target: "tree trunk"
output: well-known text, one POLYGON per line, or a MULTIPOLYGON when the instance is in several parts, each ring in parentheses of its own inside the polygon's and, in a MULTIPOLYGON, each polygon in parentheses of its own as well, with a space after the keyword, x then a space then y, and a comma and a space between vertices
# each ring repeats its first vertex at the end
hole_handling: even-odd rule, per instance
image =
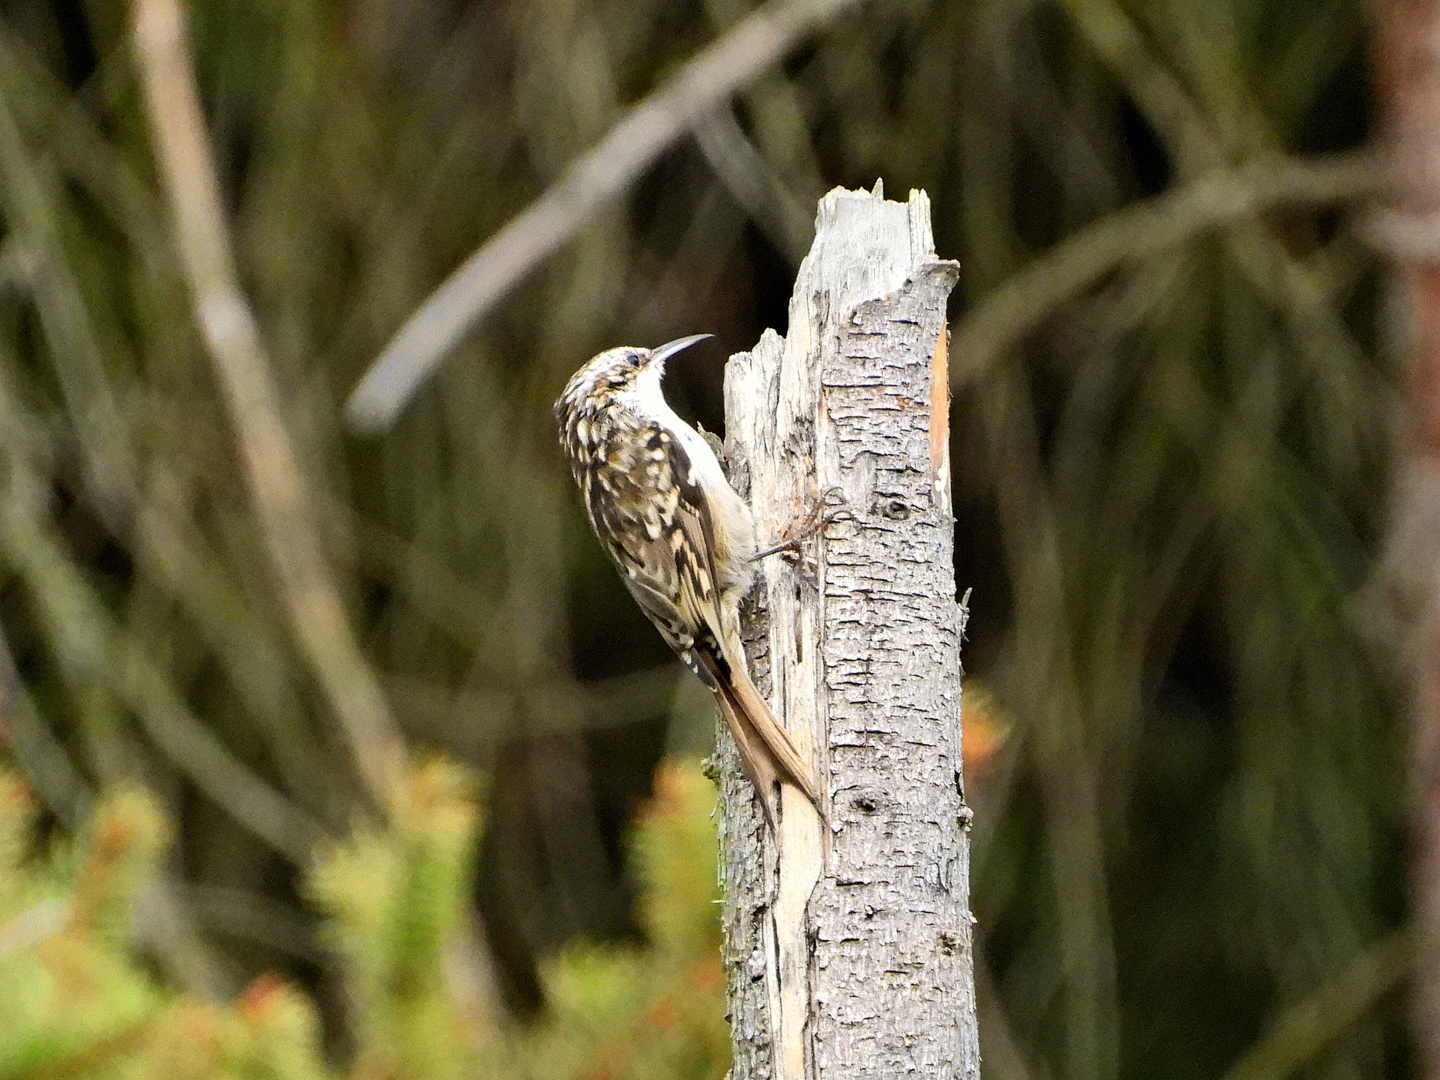
POLYGON ((728 739, 723 740, 721 857, 725 884, 726 959, 734 1048, 733 1080, 830 1080, 906 1076, 979 1078, 968 894, 968 811, 961 787, 959 645, 965 617, 955 597, 949 470, 945 312, 959 268, 934 256, 927 196, 916 192, 905 205, 886 201, 877 193, 833 191, 820 202, 816 239, 794 286, 787 339, 768 330, 752 353, 733 356, 726 373, 727 448, 734 484, 751 500, 762 545, 782 536, 829 494, 848 512, 803 546, 798 559, 766 558, 761 564, 746 623, 753 675, 802 751, 811 755, 821 776, 828 824, 823 825, 799 793, 785 787, 778 835, 769 834, 728 739))

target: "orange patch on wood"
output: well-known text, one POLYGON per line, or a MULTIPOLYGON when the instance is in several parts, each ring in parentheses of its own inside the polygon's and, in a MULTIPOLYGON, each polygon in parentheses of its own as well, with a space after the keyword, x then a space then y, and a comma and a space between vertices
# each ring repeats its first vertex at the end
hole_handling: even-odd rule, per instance
POLYGON ((931 388, 930 446, 931 476, 937 500, 947 507, 949 502, 949 424, 950 398, 948 364, 948 325, 942 323, 935 351, 932 355, 931 372, 932 377, 931 388))

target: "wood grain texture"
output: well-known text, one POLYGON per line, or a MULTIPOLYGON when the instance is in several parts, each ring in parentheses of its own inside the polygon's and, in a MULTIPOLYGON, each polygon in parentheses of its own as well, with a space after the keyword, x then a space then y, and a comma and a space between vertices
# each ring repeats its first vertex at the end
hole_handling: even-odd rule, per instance
POLYGON ((968 819, 961 786, 959 644, 963 624, 953 577, 953 521, 947 493, 936 481, 931 406, 935 357, 958 267, 934 256, 927 196, 913 192, 907 204, 838 189, 821 200, 815 244, 798 273, 787 338, 768 330, 753 352, 732 357, 726 376, 727 449, 732 480, 753 505, 762 545, 836 488, 851 512, 793 560, 767 558, 750 602, 746 630, 753 674, 803 753, 812 754, 823 782, 828 829, 797 793, 786 790, 780 829, 770 837, 731 749, 722 741, 722 844, 729 999, 735 1054, 732 1080, 979 1076, 968 900, 968 819))

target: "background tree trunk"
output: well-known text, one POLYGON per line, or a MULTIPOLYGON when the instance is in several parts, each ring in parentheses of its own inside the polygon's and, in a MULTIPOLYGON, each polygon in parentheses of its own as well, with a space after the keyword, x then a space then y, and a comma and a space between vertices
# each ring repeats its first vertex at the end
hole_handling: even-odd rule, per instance
POLYGON ((733 356, 726 375, 727 444, 733 481, 751 500, 764 544, 835 490, 849 513, 804 547, 799 560, 765 559, 748 621, 753 672, 800 746, 818 765, 827 802, 828 828, 787 788, 777 837, 768 836, 732 748, 725 741, 721 848, 735 1080, 898 1076, 978 1076, 968 884, 968 812, 961 787, 959 647, 965 617, 955 598, 949 471, 945 314, 959 267, 934 255, 928 197, 916 191, 906 205, 875 194, 835 190, 821 200, 814 246, 798 272, 786 339, 768 330, 752 353, 733 356))
POLYGON ((1440 1078, 1440 577, 1440 343, 1440 154, 1440 65, 1433 46, 1440 28, 1440 7, 1431 0, 1387 0, 1374 4, 1376 95, 1382 121, 1382 143, 1389 182, 1388 205, 1369 218, 1369 235, 1393 259, 1394 323, 1390 329, 1403 366, 1401 423, 1394 468, 1391 525, 1384 572, 1404 633, 1402 639, 1411 699, 1411 776, 1415 801, 1411 896, 1417 936, 1414 1006, 1415 1033, 1422 1053, 1421 1076, 1440 1078))

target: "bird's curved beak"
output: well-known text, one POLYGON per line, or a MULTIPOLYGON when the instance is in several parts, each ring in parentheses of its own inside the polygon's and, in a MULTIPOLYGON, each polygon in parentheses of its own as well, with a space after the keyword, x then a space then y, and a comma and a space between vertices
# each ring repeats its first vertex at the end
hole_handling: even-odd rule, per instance
POLYGON ((650 351, 649 363, 662 363, 670 357, 698 342, 715 336, 711 334, 705 333, 679 338, 650 351))

